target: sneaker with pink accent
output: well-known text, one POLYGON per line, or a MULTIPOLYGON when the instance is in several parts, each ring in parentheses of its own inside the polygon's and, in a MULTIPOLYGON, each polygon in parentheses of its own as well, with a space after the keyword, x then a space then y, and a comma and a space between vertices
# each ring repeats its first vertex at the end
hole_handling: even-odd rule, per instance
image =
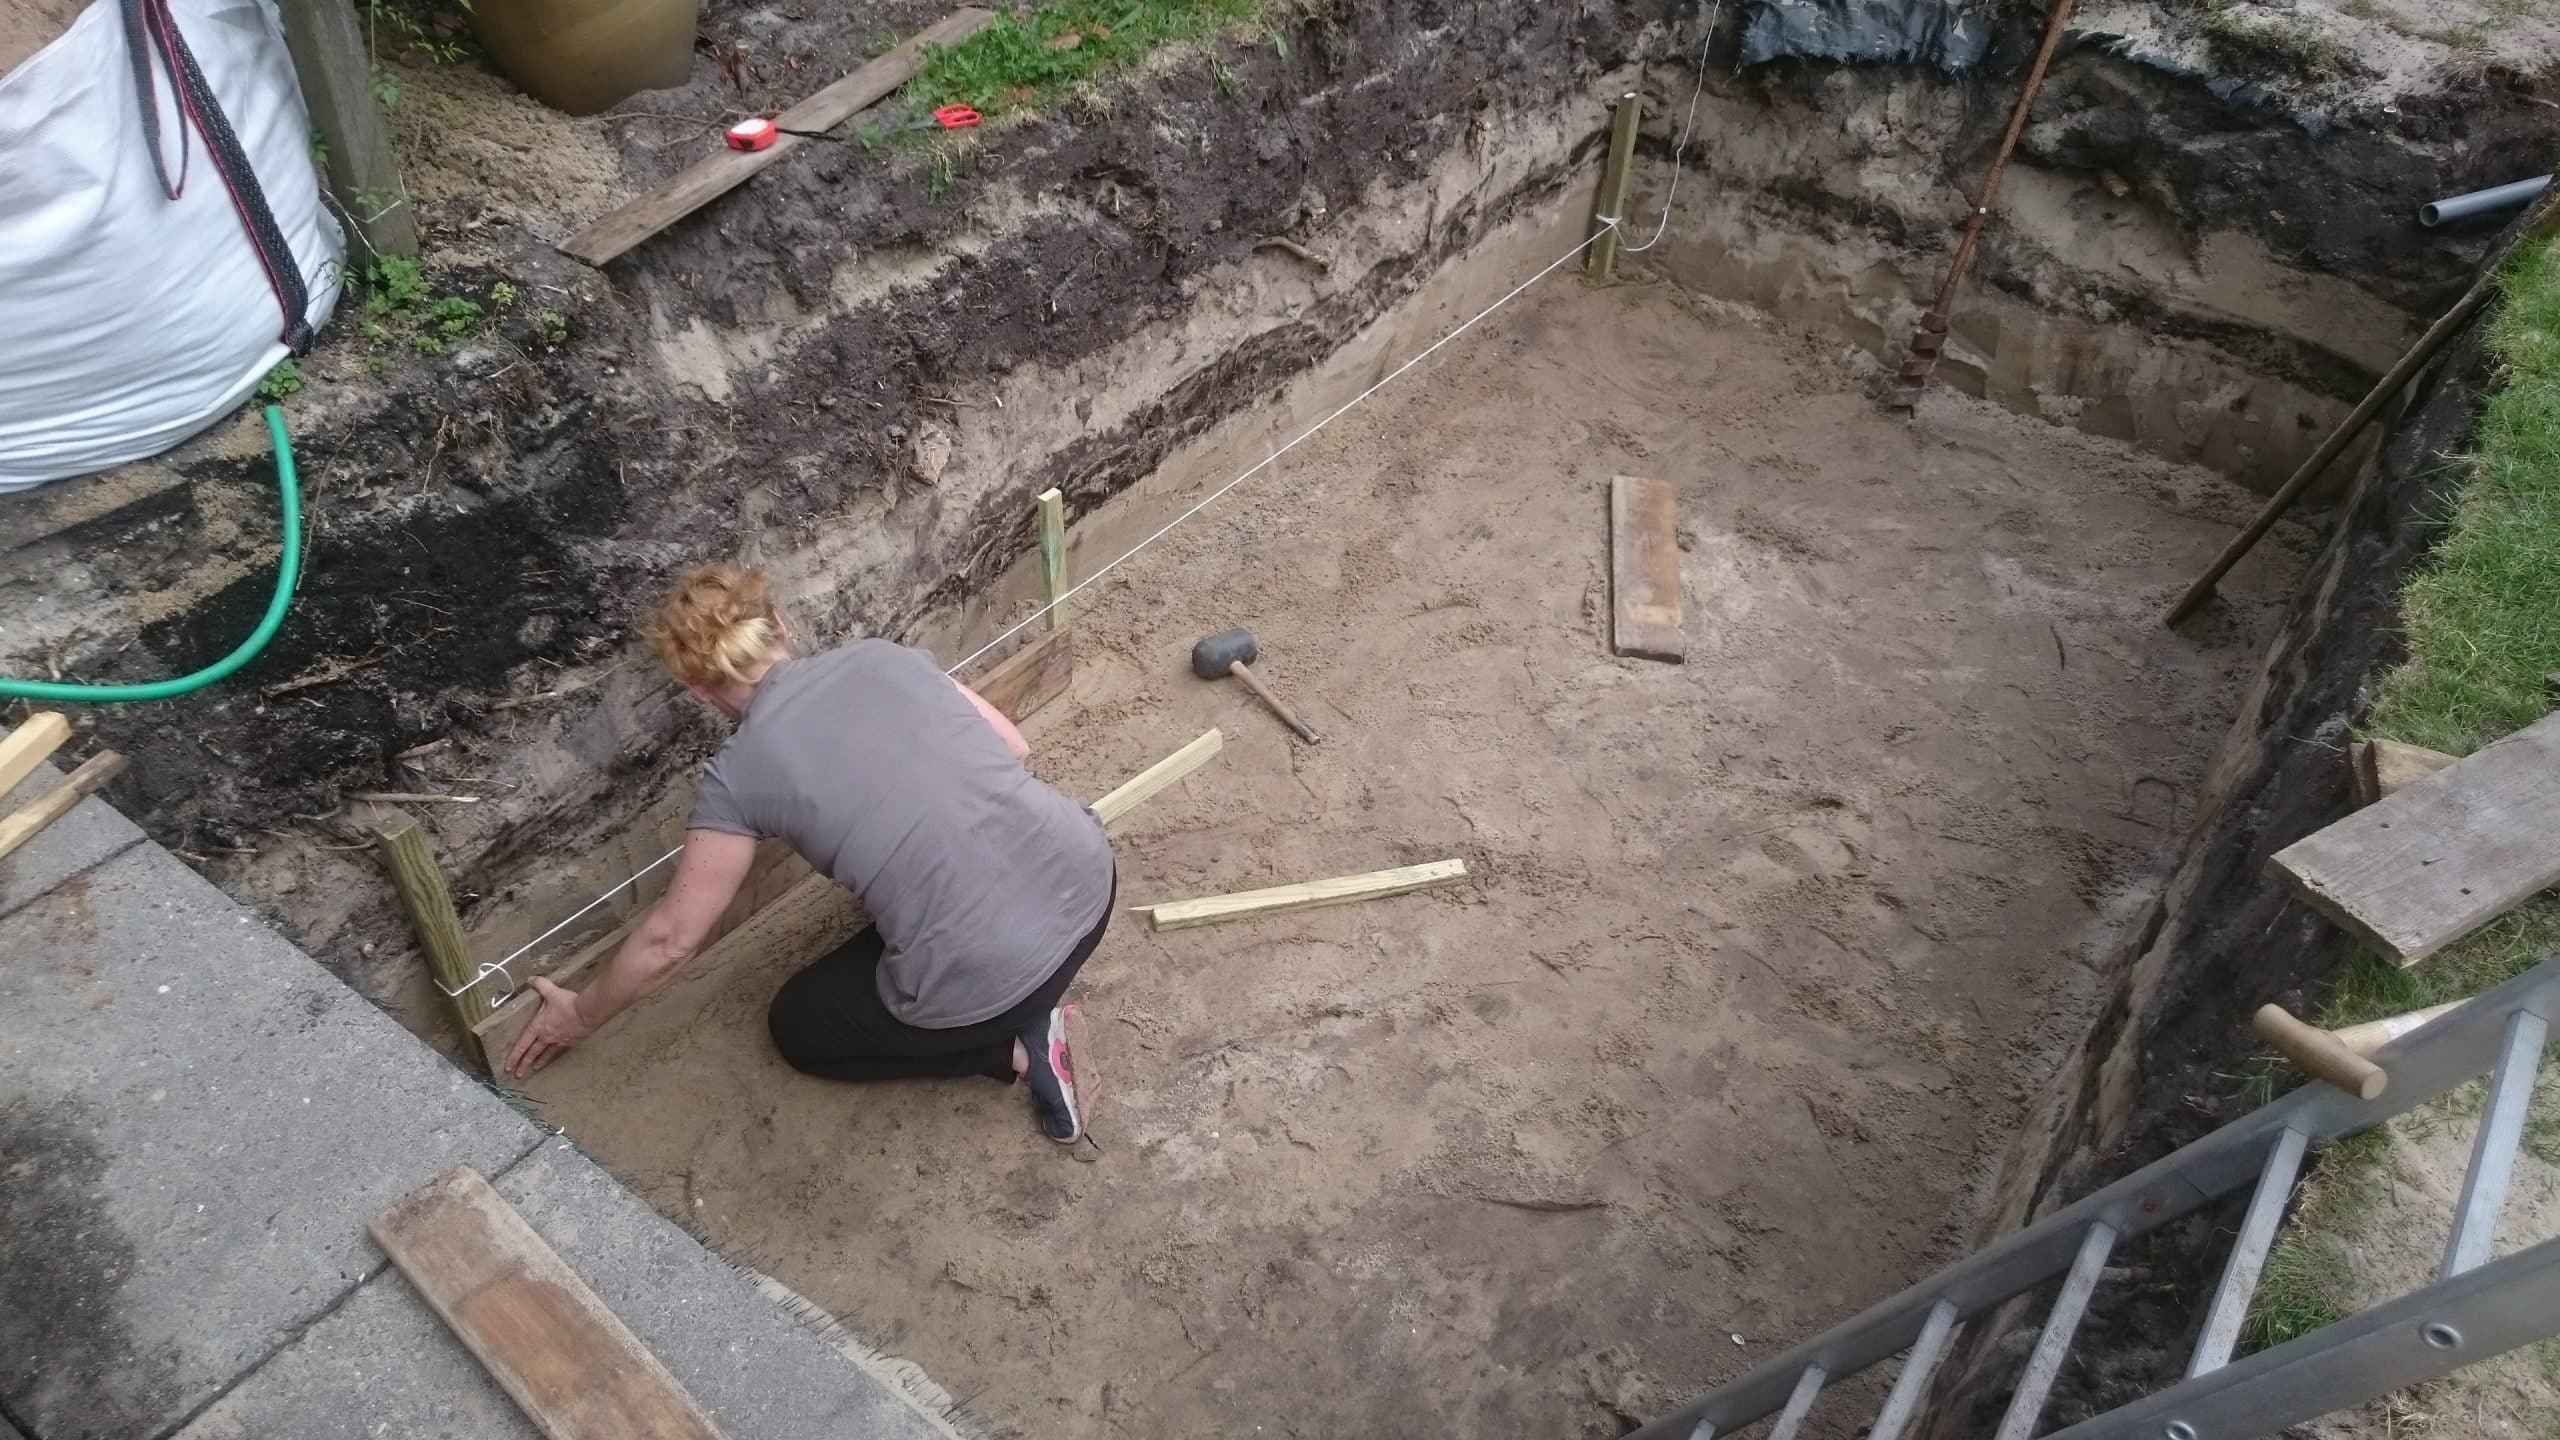
POLYGON ((1018 1037, 1030 1062, 1021 1079, 1029 1087, 1042 1132, 1056 1143, 1071 1144, 1082 1138, 1083 1125, 1067 1031, 1068 1020, 1076 1011, 1072 1005, 1052 1009, 1043 1025, 1018 1037))

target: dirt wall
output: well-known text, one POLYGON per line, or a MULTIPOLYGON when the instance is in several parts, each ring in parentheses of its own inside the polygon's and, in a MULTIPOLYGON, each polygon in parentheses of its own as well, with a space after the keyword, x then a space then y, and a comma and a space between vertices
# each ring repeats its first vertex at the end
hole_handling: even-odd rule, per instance
MULTIPOLYGON (((2108 998, 2082 1045, 2045 1088, 2002 1171, 1979 1236, 1996 1236, 2119 1178, 2246 1112, 2254 1101, 2231 1075, 2257 1049, 2247 1025, 2257 1007, 2272 1000, 2299 1009, 2349 952, 2348 938, 2263 875, 2269 856, 2348 811, 2345 739, 2367 706, 2369 679, 2400 657, 2394 630, 2398 589, 2426 551, 2457 473, 2453 464, 2474 424, 2488 364, 2475 327, 2416 386, 2374 463, 2361 472, 2319 557, 2308 570, 2199 794, 2180 803, 2194 815, 2167 884, 2103 963, 2108 998)), ((2075 1351, 2044 1423, 2056 1429, 2177 1379, 2245 1196, 2231 1201, 2127 1245, 2114 1262, 2127 1282, 2101 1287, 2082 1333, 2098 1338, 2075 1351)), ((1970 1332, 1948 1366, 1947 1410, 1933 1433, 1941 1440, 1988 1433, 2043 1313, 2044 1297, 2031 1297, 1970 1332)), ((2188 625, 2213 626, 2215 601, 2188 625)))

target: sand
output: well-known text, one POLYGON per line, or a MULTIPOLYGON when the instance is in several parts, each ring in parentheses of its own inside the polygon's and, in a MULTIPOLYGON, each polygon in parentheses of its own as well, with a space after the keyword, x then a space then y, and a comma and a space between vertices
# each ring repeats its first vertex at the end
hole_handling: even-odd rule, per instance
POLYGON ((1562 276, 1092 591, 1073 620, 1084 652, 1072 695, 1028 726, 1042 774, 1091 798, 1214 724, 1228 732, 1223 756, 1122 825, 1123 900, 1140 903, 1462 855, 1480 878, 1464 888, 1157 937, 1132 918, 1113 931, 1079 984, 1096 1143, 1068 1152, 1035 1135, 1021 1094, 981 1081, 848 1088, 786 1072, 762 1033, 764 1001, 801 954, 766 946, 681 984, 534 1081, 542 1111, 668 1213, 925 1369, 995 1428, 1030 1436, 1605 1435, 1896 1289, 1957 1251, 2024 1097, 2097 997, 2087 961, 2180 823, 2303 541, 2289 525, 2236 574, 2199 634, 2166 633, 2153 617, 2255 504, 2217 476, 1942 394, 1910 424, 1880 413, 1836 354, 1650 284, 1595 291, 1562 276), (1688 664, 1612 659, 1605 645, 1605 492, 1613 472, 1665 478, 1683 504, 1688 664), (1237 686, 1192 679, 1184 658, 1196 635, 1241 623, 1261 636, 1267 677, 1325 736, 1301 748, 1237 686))

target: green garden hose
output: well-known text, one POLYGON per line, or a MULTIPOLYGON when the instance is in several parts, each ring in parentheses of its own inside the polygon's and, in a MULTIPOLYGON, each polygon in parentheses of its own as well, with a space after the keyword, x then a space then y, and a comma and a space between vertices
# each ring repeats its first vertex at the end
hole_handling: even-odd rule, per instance
POLYGON ((301 543, 301 517, 295 466, 282 414, 276 406, 263 409, 273 450, 281 511, 281 550, 273 596, 260 623, 238 647, 219 660, 186 676, 144 683, 90 684, 33 681, 0 678, 0 697, 60 703, 114 703, 164 700, 187 694, 227 678, 260 653, 281 626, 298 579, 301 543))

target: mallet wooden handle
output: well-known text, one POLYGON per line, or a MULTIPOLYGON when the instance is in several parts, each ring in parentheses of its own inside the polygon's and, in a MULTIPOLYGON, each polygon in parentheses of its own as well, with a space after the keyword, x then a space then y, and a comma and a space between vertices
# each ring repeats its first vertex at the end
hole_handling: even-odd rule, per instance
POLYGON ((2257 1034, 2293 1064, 2315 1077, 2365 1101, 2376 1099, 2385 1091, 2388 1077, 2382 1068, 2348 1048, 2333 1034, 2304 1022, 2277 1005, 2267 1003, 2256 1012, 2252 1025, 2257 1034))
POLYGON ((2343 1027, 2331 1033, 2352 1052, 2367 1057, 2386 1044, 2459 1007, 2464 1001, 2453 1001, 2416 1011, 2343 1027))
POLYGON ((1296 714, 1265 686, 1242 660, 1230 662, 1229 673, 1243 682, 1293 730, 1302 741, 1312 744, 1319 738, 1296 714))

